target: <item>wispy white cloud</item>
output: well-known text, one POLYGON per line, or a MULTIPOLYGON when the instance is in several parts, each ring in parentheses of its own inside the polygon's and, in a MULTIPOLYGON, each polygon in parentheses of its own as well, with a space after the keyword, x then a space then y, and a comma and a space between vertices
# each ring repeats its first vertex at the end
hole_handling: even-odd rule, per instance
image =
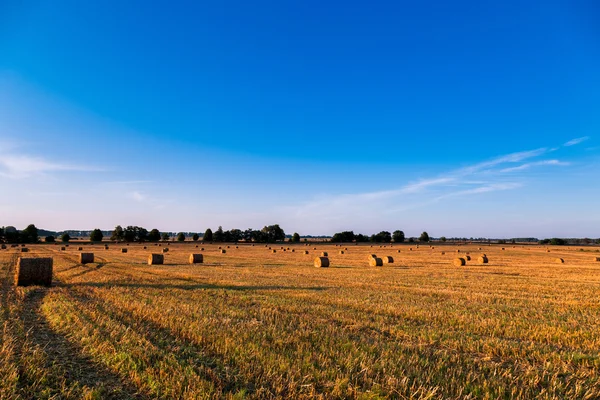
POLYGON ((504 168, 497 172, 503 173, 507 173, 521 171, 528 169, 532 167, 549 165, 556 166, 568 166, 571 164, 568 162, 564 162, 554 159, 550 160, 545 160, 541 161, 522 164, 516 167, 504 168))
POLYGON ((569 141, 563 144, 565 145, 562 146, 568 147, 576 145, 581 143, 589 139, 591 137, 587 136, 583 136, 585 137, 576 138, 569 141))
POLYGON ((143 202, 147 200, 147 196, 146 196, 138 191, 132 191, 127 194, 127 197, 134 200, 138 202, 143 202))
POLYGON ((72 164, 55 162, 39 157, 35 157, 19 154, 12 154, 0 153, 0 176, 16 179, 28 178, 35 175, 41 175, 53 172, 76 171, 92 172, 93 171, 102 171, 102 169, 96 167, 72 164))

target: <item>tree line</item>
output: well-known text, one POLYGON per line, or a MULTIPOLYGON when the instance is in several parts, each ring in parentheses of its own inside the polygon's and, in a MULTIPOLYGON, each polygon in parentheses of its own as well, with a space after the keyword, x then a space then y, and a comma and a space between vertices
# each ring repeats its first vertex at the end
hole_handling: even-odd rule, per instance
MULTIPOLYGON (((336 243, 351 242, 363 242, 386 243, 402 243, 406 241, 411 243, 416 241, 416 238, 411 237, 407 240, 403 231, 397 230, 392 233, 386 231, 382 231, 376 234, 369 236, 361 234, 356 234, 352 231, 347 231, 336 233, 332 236, 331 241, 336 243)), ((418 239, 421 242, 429 242, 430 240, 428 233, 424 231, 418 239)))

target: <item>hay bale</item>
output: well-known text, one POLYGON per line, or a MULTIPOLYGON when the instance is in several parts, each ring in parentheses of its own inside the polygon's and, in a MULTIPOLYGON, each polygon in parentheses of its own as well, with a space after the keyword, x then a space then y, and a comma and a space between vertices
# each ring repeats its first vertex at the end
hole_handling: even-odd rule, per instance
POLYGON ((275 249, 270 250, 273 252, 271 253, 275 253, 278 251, 275 249))
POLYGON ((25 247, 23 247, 19 250, 23 253, 29 252, 29 249, 25 247))
POLYGON ((321 255, 323 257, 328 257, 328 253, 326 252, 322 252, 321 255))
POLYGON ((500 249, 503 251, 506 249, 504 247, 500 249))
POLYGON ((394 263, 394 261, 393 257, 389 256, 385 256, 381 258, 383 259, 382 260, 384 264, 389 264, 394 263))
POLYGON ((166 248, 166 247, 162 249, 162 251, 163 253, 167 253, 169 250, 169 248, 166 248))
POLYGON ((63 246, 63 248, 62 246, 60 250, 62 251, 66 251, 66 247, 63 246))
POLYGON ((459 249, 455 251, 458 253, 459 253, 462 251, 459 249))
POLYGON ((383 266, 383 260, 380 258, 376 257, 374 258, 370 258, 369 261, 369 265, 374 267, 376 266, 381 267, 379 266, 383 266))
POLYGON ((401 253, 401 250, 397 250, 397 253, 401 253))
POLYGON ((326 257, 316 257, 314 261, 314 266, 318 268, 325 268, 329 267, 330 263, 328 258, 326 257))
POLYGON ((128 251, 128 249, 126 248, 121 248, 121 253, 127 253, 128 251))
POLYGON ((38 285, 51 286, 53 269, 53 258, 23 258, 19 257, 17 261, 15 272, 15 285, 20 286, 38 285))
POLYGON ((341 255, 345 254, 346 253, 342 250, 340 250, 339 253, 341 255))
POLYGON ((83 247, 78 247, 78 251, 83 251, 83 247))
POLYGON ((1 247, 2 250, 7 249, 7 246, 4 244, 2 244, 1 247))
POLYGON ((462 266, 466 265, 466 260, 464 258, 460 257, 456 258, 455 258, 453 262, 454 266, 462 266))
POLYGON ((441 252, 441 255, 445 255, 445 252, 441 252))
POLYGON ((222 254, 226 254, 226 250, 225 249, 221 249, 220 253, 222 254))
POLYGON ((90 263, 94 263, 94 253, 80 253, 79 258, 79 263, 84 264, 90 263))
POLYGON ((600 262, 600 257, 595 257, 594 260, 596 262, 600 262))
POLYGON ((305 250, 304 253, 305 255, 309 254, 309 251, 305 250))
POLYGON ((464 258, 466 258, 466 261, 471 261, 471 257, 468 255, 464 258))
POLYGON ((489 260, 488 259, 486 255, 483 255, 478 258, 478 262, 481 264, 487 264, 489 260))
POLYGON ((143 249, 146 250, 147 248, 147 246, 143 246, 143 249))
POLYGON ((105 250, 109 250, 109 246, 107 245, 105 245, 104 248, 105 250))
POLYGON ((549 253, 551 252, 550 249, 547 249, 546 252, 549 253))
POLYGON ((295 253, 295 249, 292 249, 291 252, 294 253, 295 253))
POLYGON ((377 255, 375 254, 370 254, 367 258, 369 262, 372 258, 373 259, 377 258, 377 255))
POLYGON ((556 258, 555 261, 555 263, 559 263, 563 264, 564 263, 564 259, 562 258, 556 258))
POLYGON ((203 263, 203 255, 201 254, 190 254, 189 259, 189 263, 192 264, 199 263, 203 263))
POLYGON ((153 253, 148 256, 148 265, 156 265, 163 264, 164 262, 164 256, 163 254, 153 253))

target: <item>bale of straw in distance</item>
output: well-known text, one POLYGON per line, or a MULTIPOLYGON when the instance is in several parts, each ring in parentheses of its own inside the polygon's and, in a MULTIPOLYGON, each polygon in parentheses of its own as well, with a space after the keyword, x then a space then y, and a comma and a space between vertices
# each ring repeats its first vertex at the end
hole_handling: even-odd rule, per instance
POLYGON ((63 246, 63 248, 62 246, 60 250, 62 251, 66 251, 66 247, 63 246))
POLYGON ((326 252, 322 252, 321 255, 323 257, 328 257, 328 253, 326 252))
POLYGON ((221 249, 220 253, 222 254, 226 254, 226 250, 225 249, 221 249))
POLYGON ((342 255, 346 253, 342 250, 340 250, 339 253, 340 254, 342 255))
POLYGON ((290 251, 294 253, 295 251, 295 249, 293 249, 290 251))
POLYGON ((189 263, 192 264, 199 263, 203 263, 203 255, 201 254, 190 254, 189 259, 189 263))
POLYGON ((372 266, 382 266, 383 264, 383 260, 380 258, 376 257, 374 258, 370 258, 369 261, 369 265, 372 266))
POLYGON ((82 251, 83 249, 83 247, 78 247, 78 251, 82 251))
POLYGON ((595 257, 594 260, 596 262, 600 262, 600 257, 595 257))
POLYGON ((471 261, 471 259, 470 255, 466 255, 466 257, 465 257, 467 261, 471 261))
POLYGON ((29 249, 24 247, 23 247, 19 250, 24 253, 26 252, 29 252, 29 249))
POLYGON ((466 265, 466 260, 464 258, 460 257, 454 259, 453 264, 456 266, 462 266, 466 265))
POLYGON ((329 267, 330 263, 328 258, 326 257, 316 257, 314 261, 314 266, 318 268, 325 268, 329 267))
POLYGON ((109 246, 107 245, 105 245, 104 248, 105 250, 109 250, 109 246))
POLYGON ((375 254, 370 254, 367 258, 369 262, 371 259, 377 258, 377 255, 375 254))
POLYGON ((445 252, 441 252, 441 255, 445 255, 445 252))
POLYGON ((276 253, 278 251, 276 249, 272 249, 272 253, 276 253))
POLYGON ((564 263, 564 259, 562 258, 556 258, 555 261, 557 263, 562 263, 560 264, 564 263))
POLYGON ((305 256, 307 254, 309 254, 309 252, 310 251, 306 250, 304 252, 305 256))
POLYGON ((381 258, 383 259, 382 260, 384 264, 389 264, 394 263, 394 261, 393 257, 389 256, 385 256, 381 258))
POLYGON ((162 249, 162 251, 163 253, 167 253, 169 250, 169 248, 166 248, 166 247, 162 249))
POLYGON ((401 253, 401 250, 397 250, 397 253, 401 253))
POLYGON ((478 258, 478 262, 481 264, 487 264, 489 260, 488 259, 486 255, 483 255, 478 258))
POLYGON ((455 251, 458 253, 459 253, 462 251, 459 249, 455 251))
POLYGON ((15 269, 15 285, 19 286, 38 285, 51 286, 53 269, 53 258, 23 258, 19 257, 15 269))
POLYGON ((94 263, 94 253, 80 253, 79 258, 79 263, 84 264, 90 263, 94 263))
POLYGON ((4 244, 2 244, 1 247, 3 250, 7 248, 8 247, 4 244))
POLYGON ((164 256, 163 254, 153 253, 148 256, 148 265, 152 265, 163 264, 164 262, 164 256))
POLYGON ((128 251, 128 249, 126 248, 122 248, 121 251, 121 253, 127 253, 128 251))
POLYGON ((147 248, 147 246, 143 246, 143 249, 146 250, 147 248))

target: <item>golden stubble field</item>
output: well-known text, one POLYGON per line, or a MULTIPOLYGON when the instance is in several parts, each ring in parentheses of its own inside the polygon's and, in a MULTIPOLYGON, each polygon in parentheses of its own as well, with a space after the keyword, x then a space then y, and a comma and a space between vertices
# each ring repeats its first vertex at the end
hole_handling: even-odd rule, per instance
POLYGON ((567 398, 600 399, 600 267, 598 247, 574 247, 457 245, 385 245, 282 245, 271 246, 276 253, 261 245, 216 245, 192 244, 132 245, 110 244, 110 248, 72 243, 64 252, 59 245, 34 245, 26 255, 10 248, 0 251, 2 283, 0 319, 0 399, 78 398, 157 398, 172 399, 219 398, 414 398, 431 399, 567 398), (11 268, 19 255, 27 257, 53 256, 55 282, 52 287, 14 288, 11 268), (147 265, 148 254, 169 246, 164 265, 147 265), (379 267, 368 267, 367 255, 392 256, 396 262, 379 267), (84 265, 78 263, 79 246, 96 254, 96 263, 84 265), (313 259, 323 251, 329 252, 331 268, 313 268, 313 259), (454 267, 451 260, 468 252, 472 259, 465 267, 454 267), (186 264, 191 252, 202 252, 205 264, 186 264), (481 265, 476 262, 479 253, 487 253, 489 264, 481 265), (565 264, 554 262, 561 256, 565 264))

